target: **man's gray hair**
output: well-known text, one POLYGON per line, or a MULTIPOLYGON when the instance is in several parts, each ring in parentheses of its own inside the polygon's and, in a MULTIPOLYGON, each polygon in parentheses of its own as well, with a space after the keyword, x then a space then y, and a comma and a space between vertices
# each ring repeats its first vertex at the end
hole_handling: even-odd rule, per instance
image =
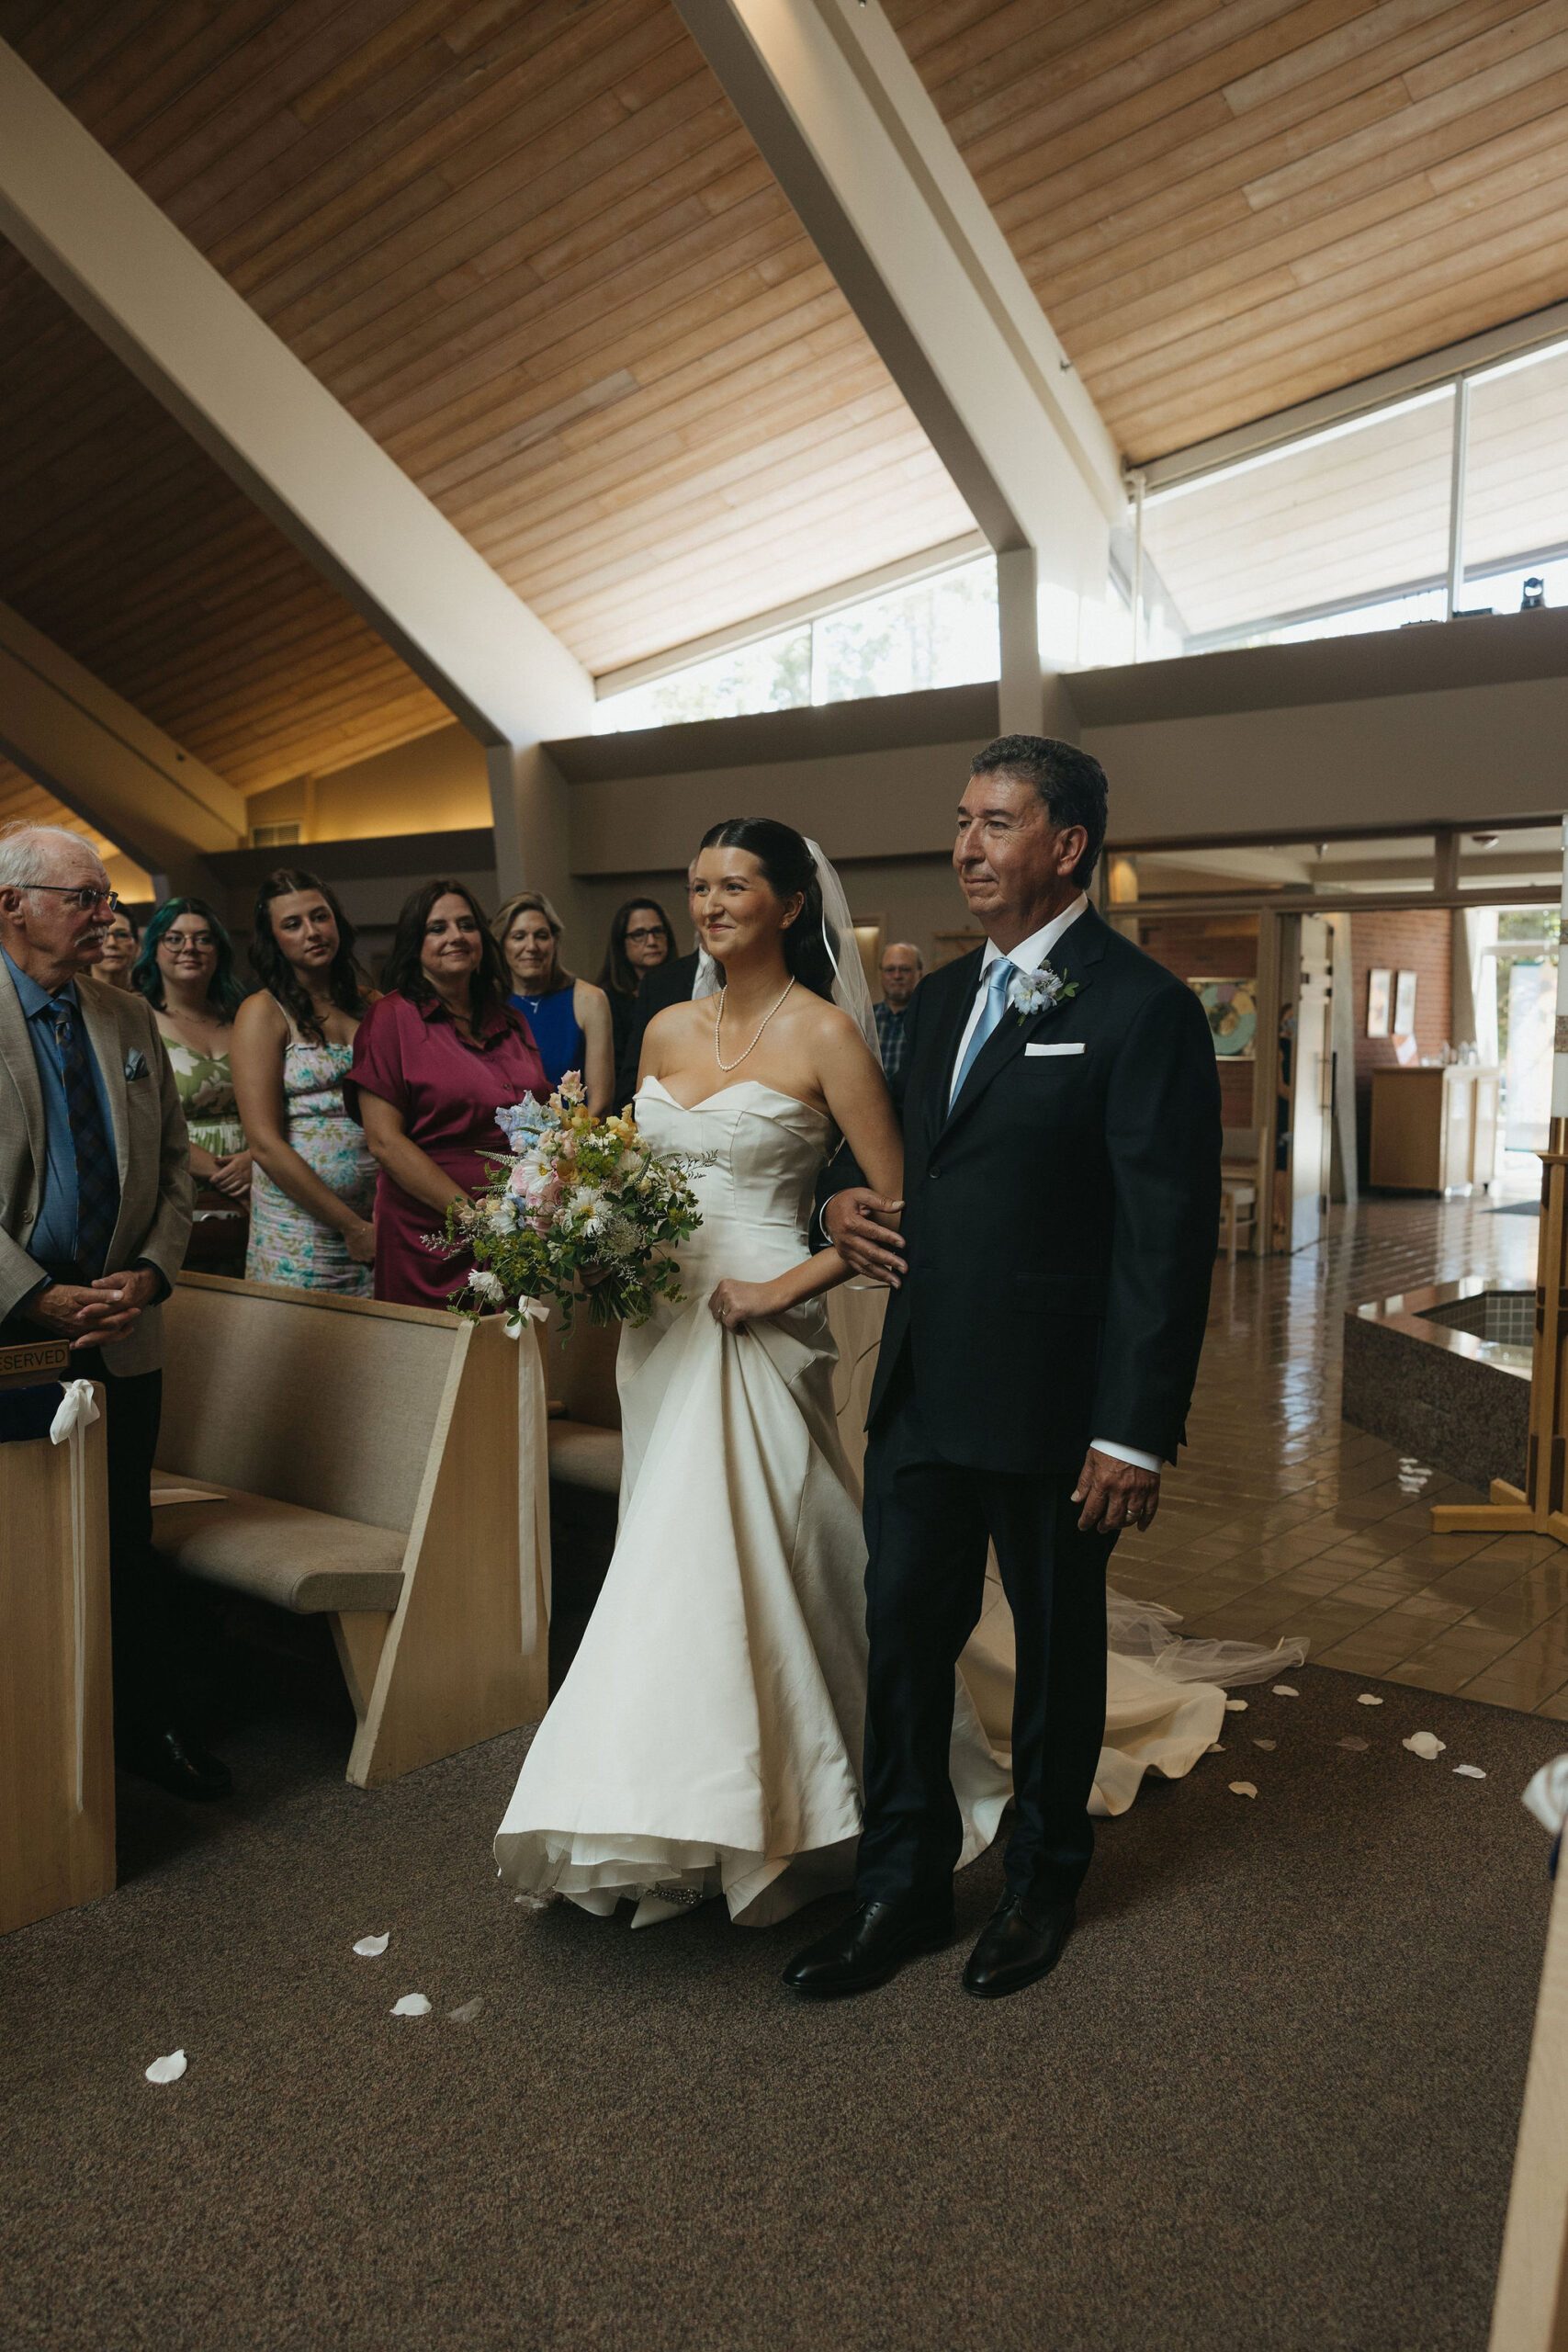
POLYGON ((20 820, 0 826, 0 888, 35 888, 48 881, 59 846, 86 851, 96 863, 101 864, 100 853, 88 838, 67 829, 20 820))
POLYGON ((891 942, 883 949, 879 961, 885 961, 886 956, 903 949, 912 956, 918 968, 923 973, 924 967, 923 957, 918 945, 912 942, 891 942))

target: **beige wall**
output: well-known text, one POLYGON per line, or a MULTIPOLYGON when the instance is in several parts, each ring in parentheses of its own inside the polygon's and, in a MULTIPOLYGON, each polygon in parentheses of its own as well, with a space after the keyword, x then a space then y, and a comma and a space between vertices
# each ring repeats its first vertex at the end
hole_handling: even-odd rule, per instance
POLYGON ((1436 823, 1472 824, 1509 815, 1550 816, 1568 808, 1568 679, 1538 679, 1337 703, 1179 718, 1084 729, 1081 741, 1104 764, 1112 790, 1112 836, 1128 841, 1296 832, 1298 837, 1371 825, 1421 831, 1436 823))
POLYGON ((301 842, 343 841, 490 826, 491 808, 484 752, 462 726, 452 724, 360 763, 308 779, 301 777, 252 796, 247 804, 251 827, 297 820, 301 825, 301 842))
MULTIPOLYGON (((1554 815, 1568 808, 1568 678, 1465 687, 1448 692, 1084 728, 1080 741, 1104 764, 1110 783, 1112 842, 1262 836, 1305 838, 1372 825, 1417 831, 1441 821, 1475 825, 1504 815, 1554 815)), ((678 871, 705 829, 729 813, 770 813, 813 835, 834 860, 945 857, 974 741, 576 784, 571 786, 572 865, 585 883, 604 874, 678 871)))

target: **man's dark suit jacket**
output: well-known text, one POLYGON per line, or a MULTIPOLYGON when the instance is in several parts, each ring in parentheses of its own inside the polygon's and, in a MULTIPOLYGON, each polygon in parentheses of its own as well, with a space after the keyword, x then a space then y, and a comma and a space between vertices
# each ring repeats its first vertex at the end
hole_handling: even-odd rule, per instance
POLYGON ((635 1093, 645 1031, 656 1013, 677 1002, 690 1001, 700 960, 695 950, 688 955, 669 960, 647 972, 638 989, 623 1055, 617 1069, 615 1098, 617 1104, 628 1103, 635 1093))
MULTIPOLYGON (((922 1423, 943 1458, 986 1471, 1077 1475, 1092 1438, 1172 1458, 1182 1437, 1203 1336, 1218 1226, 1221 1152, 1220 1095, 1214 1050, 1203 1009, 1189 988, 1087 909, 1062 937, 1048 960, 1077 993, 1023 1021, 1010 1006, 948 1110, 958 1041, 976 995, 981 950, 934 972, 920 984, 906 1017, 908 1057, 902 1097, 908 1274, 889 1303, 869 1418, 874 1422, 907 1340, 922 1423)), ((834 1165, 833 1190, 861 1180, 845 1155, 834 1165)))

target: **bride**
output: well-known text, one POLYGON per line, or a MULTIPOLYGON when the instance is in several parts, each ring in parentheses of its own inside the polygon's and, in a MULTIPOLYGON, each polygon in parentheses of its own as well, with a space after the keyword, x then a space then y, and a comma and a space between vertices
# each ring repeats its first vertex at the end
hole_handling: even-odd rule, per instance
MULTIPOLYGON (((722 1894, 735 1922, 765 1926, 852 1880, 866 1671, 864 1565, 857 1479, 840 1441, 825 1295, 851 1271, 835 1250, 810 1254, 807 1235, 817 1179, 842 1139, 878 1194, 900 1197, 902 1138, 874 1047, 874 1024, 838 878, 798 832, 770 819, 739 819, 709 830, 691 875, 692 909, 716 991, 662 1011, 648 1027, 635 1110, 653 1148, 701 1156, 694 1179, 704 1222, 681 1253, 682 1299, 622 1332, 617 1365, 625 1446, 620 1526, 614 1557, 577 1657, 534 1740, 494 1845, 502 1879, 526 1892, 560 1894, 602 1916, 631 1897, 639 1928, 722 1894)), ((1276 1671, 1287 1655, 1174 1641, 1168 1612, 1122 1605, 1096 1809, 1123 1811, 1145 1767, 1184 1773, 1217 1736, 1226 1681, 1276 1671)), ((964 1829, 960 1868, 990 1843, 1011 1791, 1006 1762, 1011 1679, 1006 1606, 995 1582, 956 1686, 951 1765, 964 1829)))

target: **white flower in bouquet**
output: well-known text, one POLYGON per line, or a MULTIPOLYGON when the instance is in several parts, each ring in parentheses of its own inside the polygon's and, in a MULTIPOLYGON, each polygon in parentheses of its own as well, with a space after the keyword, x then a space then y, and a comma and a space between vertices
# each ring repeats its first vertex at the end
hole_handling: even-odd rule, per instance
POLYGON ((478 1268, 469 1278, 469 1287, 481 1297, 498 1306, 505 1303, 505 1289, 498 1276, 487 1269, 478 1268))

